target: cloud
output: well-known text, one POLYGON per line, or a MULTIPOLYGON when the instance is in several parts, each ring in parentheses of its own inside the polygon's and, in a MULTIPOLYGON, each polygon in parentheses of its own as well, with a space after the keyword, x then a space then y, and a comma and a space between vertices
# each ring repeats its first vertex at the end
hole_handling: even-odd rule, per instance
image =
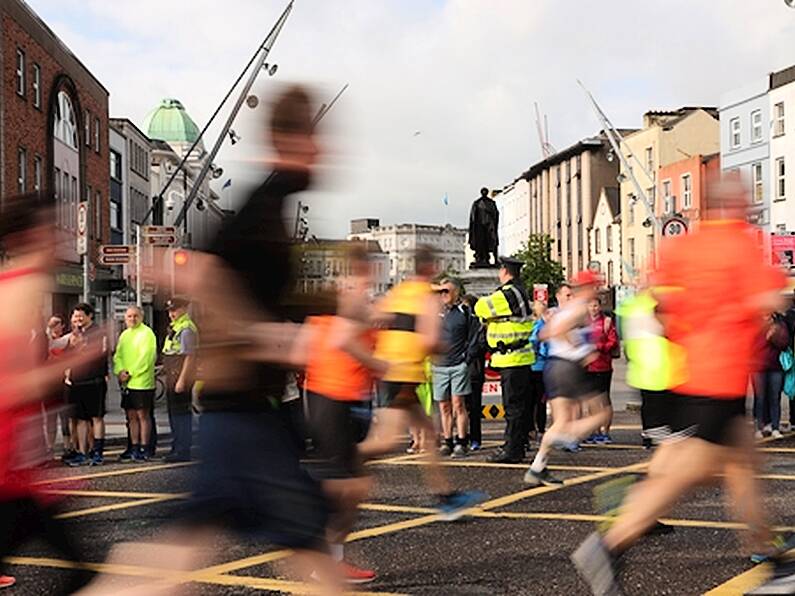
MULTIPOLYGON (((581 77, 618 126, 639 126, 644 110, 698 104, 717 105, 720 94, 794 62, 795 12, 778 0, 669 0, 665 2, 518 0, 346 0, 298 0, 271 58, 281 66, 276 80, 312 81, 329 99, 345 82, 351 85, 330 117, 335 157, 323 192, 310 195, 312 232, 320 236, 341 236, 352 217, 376 216, 387 222, 466 223, 469 205, 482 185, 502 187, 540 157, 534 122, 533 101, 548 114, 552 144, 560 149, 600 128, 575 81, 581 77), (451 204, 445 209, 440 198, 448 192, 451 204)), ((115 0, 28 0, 111 92, 111 113, 140 121, 162 96, 178 96, 201 127, 286 3, 281 0, 115 0)), ((219 163, 238 180, 256 180, 261 174, 250 162, 261 154, 258 125, 263 113, 244 108, 235 128, 245 139, 235 147, 224 145, 219 163)), ((262 75, 255 88, 264 99, 273 82, 262 75)))

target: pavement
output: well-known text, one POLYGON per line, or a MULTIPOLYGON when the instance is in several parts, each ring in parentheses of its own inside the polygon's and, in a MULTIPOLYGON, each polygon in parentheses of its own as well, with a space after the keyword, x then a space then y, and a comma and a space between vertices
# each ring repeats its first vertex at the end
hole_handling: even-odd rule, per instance
MULTIPOLYGON (((527 488, 521 481, 527 464, 492 464, 484 461, 500 441, 503 425, 499 420, 484 425, 487 448, 463 460, 445 460, 445 468, 456 488, 486 490, 490 497, 468 517, 453 523, 440 521, 422 481, 423 456, 398 453, 370 464, 377 485, 363 509, 347 551, 350 561, 376 569, 380 578, 365 587, 366 593, 491 595, 498 594, 548 594, 587 595, 586 588, 576 575, 567 557, 604 517, 595 513, 593 502, 594 489, 612 480, 642 474, 649 453, 641 448, 638 413, 631 411, 618 413, 613 433, 615 445, 584 447, 580 454, 554 453, 550 468, 566 481, 562 487, 527 488)), ((60 496, 67 526, 77 534, 94 569, 108 571, 119 587, 141 577, 168 578, 153 547, 153 562, 147 565, 104 565, 110 546, 119 541, 153 541, 180 513, 195 470, 194 464, 107 464, 101 468, 47 469, 45 486, 60 496)), ((627 595, 672 594, 736 595, 761 582, 767 568, 752 567, 734 532, 739 527, 725 510, 719 488, 703 488, 681 502, 664 521, 676 527, 672 535, 646 537, 626 554, 621 580, 627 595)), ((207 548, 208 561, 202 569, 167 582, 187 585, 197 594, 305 593, 307 587, 286 579, 283 563, 290 552, 248 538, 216 536, 207 548)), ((761 476, 770 517, 782 531, 795 531, 795 518, 790 491, 795 484, 795 434, 760 445, 765 461, 761 476)), ((19 583, 8 594, 51 594, 68 564, 53 557, 42 544, 31 543, 8 562, 19 583)))

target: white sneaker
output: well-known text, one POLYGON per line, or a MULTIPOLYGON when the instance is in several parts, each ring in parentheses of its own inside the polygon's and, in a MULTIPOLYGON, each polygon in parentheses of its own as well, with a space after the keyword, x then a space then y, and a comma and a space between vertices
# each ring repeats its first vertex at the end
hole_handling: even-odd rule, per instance
POLYGON ((777 429, 776 429, 772 431, 771 436, 772 438, 777 439, 782 438, 783 436, 781 432, 777 429))
POLYGON ((772 424, 768 424, 763 427, 762 432, 764 436, 770 436, 772 432, 772 424))

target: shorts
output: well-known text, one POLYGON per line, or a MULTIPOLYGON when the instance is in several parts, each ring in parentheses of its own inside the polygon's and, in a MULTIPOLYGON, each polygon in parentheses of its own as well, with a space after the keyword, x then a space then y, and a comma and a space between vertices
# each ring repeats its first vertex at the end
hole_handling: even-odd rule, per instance
POLYGON ((675 413, 678 403, 677 397, 668 391, 641 390, 641 407, 642 437, 649 439, 655 443, 659 443, 671 438, 672 426, 675 419, 675 413))
POLYGON ((362 434, 363 419, 355 413, 364 407, 363 402, 335 400, 313 392, 307 392, 309 412, 309 432, 315 451, 309 468, 314 476, 324 479, 342 479, 366 476, 358 451, 357 444, 362 434))
POLYGON ((378 384, 377 407, 384 407, 406 409, 421 405, 417 393, 418 383, 387 381, 383 381, 378 384))
POLYGON ((543 372, 543 379, 548 399, 562 398, 575 399, 583 399, 591 397, 599 393, 593 389, 593 382, 589 378, 585 369, 580 363, 559 358, 549 358, 543 372))
POLYGON ((592 390, 597 394, 604 395, 609 405, 611 403, 610 396, 610 391, 613 372, 611 369, 607 371, 599 371, 595 372, 585 371, 591 383, 592 390))
POLYGON ((89 420, 93 418, 103 418, 106 412, 107 383, 103 380, 91 383, 72 384, 70 391, 70 400, 74 407, 73 416, 80 420, 89 420))
POLYGON ((725 446, 732 446, 738 444, 739 429, 746 416, 745 397, 719 399, 706 396, 698 396, 675 394, 676 405, 671 426, 672 438, 698 438, 710 443, 725 446))
POLYGON ((468 365, 465 362, 458 365, 450 366, 432 366, 433 401, 447 401, 451 399, 451 396, 464 396, 470 394, 472 390, 469 375, 468 365))
POLYGON ((155 389, 123 389, 122 393, 121 408, 125 410, 141 410, 146 409, 151 410, 154 405, 155 389))
POLYGON ((196 473, 194 492, 185 509, 186 523, 203 527, 215 526, 286 548, 326 551, 325 530, 329 514, 329 507, 319 484, 300 466, 299 453, 279 412, 240 412, 206 411, 199 426, 200 462, 196 473))

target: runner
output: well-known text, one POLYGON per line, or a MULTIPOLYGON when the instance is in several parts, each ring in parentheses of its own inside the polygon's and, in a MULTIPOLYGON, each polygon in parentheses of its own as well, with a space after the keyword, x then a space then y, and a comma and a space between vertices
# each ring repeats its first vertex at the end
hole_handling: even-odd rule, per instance
POLYGON ((565 447, 575 445, 584 438, 607 423, 609 414, 606 408, 604 395, 588 380, 585 368, 594 357, 594 346, 590 341, 590 325, 587 319, 587 305, 595 295, 598 279, 591 271, 584 271, 577 276, 570 286, 565 283, 557 292, 558 308, 552 312, 550 320, 540 334, 540 339, 548 341, 548 359, 544 372, 544 383, 551 406, 553 423, 545 433, 533 462, 523 478, 526 483, 532 485, 561 485, 562 481, 552 476, 547 468, 548 456, 552 447, 565 447), (581 409, 587 409, 587 414, 581 416, 581 409))
POLYGON ((481 493, 453 491, 439 464, 439 454, 435 446, 426 444, 436 435, 432 419, 425 414, 418 399, 416 388, 425 381, 425 358, 437 350, 440 334, 440 301, 432 292, 430 282, 435 273, 435 256, 431 247, 419 247, 414 255, 416 275, 399 284, 389 292, 381 302, 377 315, 383 322, 384 328, 378 333, 375 356, 389 364, 379 388, 379 409, 376 422, 371 429, 369 436, 360 446, 361 455, 367 459, 393 451, 402 441, 407 427, 411 425, 422 431, 420 448, 426 451, 429 465, 423 466, 428 487, 438 499, 437 507, 445 520, 456 520, 482 499, 481 493))
POLYGON ((308 356, 306 385, 309 413, 309 429, 315 451, 314 474, 322 479, 324 490, 333 504, 327 532, 332 557, 340 566, 343 577, 350 583, 367 583, 377 578, 375 572, 357 567, 344 560, 344 544, 358 517, 358 505, 368 496, 373 479, 365 470, 358 452, 357 444, 361 435, 362 418, 355 411, 368 408, 372 395, 373 377, 386 372, 386 363, 373 357, 374 335, 371 327, 369 291, 371 287, 371 266, 364 246, 354 245, 349 248, 346 259, 351 276, 339 284, 337 315, 312 317, 309 321, 306 352, 308 356))
POLYGON ((666 335, 684 349, 687 378, 674 388, 671 407, 667 411, 667 425, 682 438, 656 451, 649 466, 657 471, 630 491, 618 518, 603 537, 594 532, 572 555, 572 560, 594 594, 617 594, 621 591, 615 577, 615 561, 684 495, 697 486, 720 479, 727 487, 736 513, 748 524, 750 545, 755 552, 773 552, 770 529, 764 517, 755 472, 752 431, 745 419, 745 401, 748 379, 752 371, 754 344, 761 327, 762 313, 774 311, 781 303, 782 274, 766 264, 753 227, 746 223, 747 190, 737 181, 726 180, 717 183, 706 199, 706 218, 695 231, 662 244, 654 283, 679 290, 655 295, 666 322, 666 335), (730 293, 734 300, 725 300, 730 293))

